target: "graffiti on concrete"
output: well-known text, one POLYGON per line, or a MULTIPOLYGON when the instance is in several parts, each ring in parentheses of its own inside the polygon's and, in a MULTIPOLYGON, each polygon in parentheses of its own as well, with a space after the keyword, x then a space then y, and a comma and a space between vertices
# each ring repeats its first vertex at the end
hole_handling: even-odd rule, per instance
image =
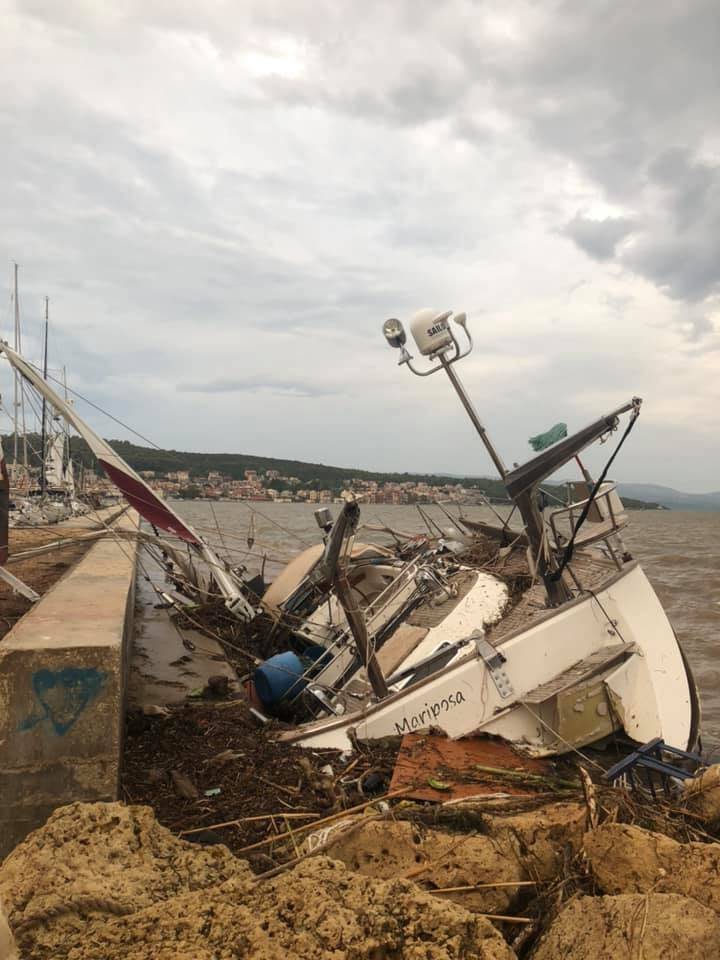
POLYGON ((45 669, 37 670, 32 677, 32 686, 38 705, 20 726, 20 730, 30 730, 47 719, 56 734, 62 737, 69 731, 86 708, 97 696, 105 682, 106 674, 94 668, 68 667, 56 671, 45 669))

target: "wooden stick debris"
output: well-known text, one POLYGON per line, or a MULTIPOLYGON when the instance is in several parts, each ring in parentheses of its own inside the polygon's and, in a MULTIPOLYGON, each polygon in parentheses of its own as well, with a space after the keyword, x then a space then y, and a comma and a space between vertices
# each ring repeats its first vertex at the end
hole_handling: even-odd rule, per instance
MULTIPOLYGON (((274 877, 293 868, 300 863, 312 857, 316 856, 328 846, 336 838, 333 836, 327 836, 317 847, 302 854, 293 859, 254 877, 254 882, 260 882, 274 877)), ((343 831, 343 836, 357 829, 366 823, 376 821, 381 819, 386 815, 382 814, 368 817, 348 825, 345 831, 343 831)))
MULTIPOLYGON (((369 800, 309 824, 301 825, 296 829, 295 833, 322 826, 363 810, 375 803, 407 795, 411 790, 406 787, 369 800)), ((237 855, 289 838, 289 833, 282 833, 268 838, 235 851, 237 855)))
POLYGON ((180 837, 208 830, 220 829, 232 826, 238 826, 244 823, 255 822, 266 820, 271 820, 276 817, 280 817, 296 819, 310 819, 318 817, 318 812, 301 813, 297 812, 288 813, 284 812, 259 815, 236 819, 229 821, 203 826, 181 831, 178 834, 180 837))
POLYGON ((479 917, 502 922, 520 924, 533 924, 537 921, 533 918, 523 917, 517 917, 485 913, 475 913, 472 915, 479 917))
POLYGON ((258 774, 255 774, 256 778, 267 785, 286 793, 290 796, 297 796, 300 792, 298 788, 292 788, 277 784, 265 778, 258 774))
POLYGON ((577 790, 581 788, 580 782, 576 781, 571 781, 556 777, 550 774, 544 775, 521 771, 500 768, 478 764, 472 764, 471 769, 513 780, 536 782, 545 784, 549 786, 562 786, 568 789, 577 790))
POLYGON ((357 764, 363 759, 362 756, 358 756, 346 767, 337 775, 333 781, 333 787, 336 786, 339 781, 348 775, 350 771, 354 769, 357 764))
POLYGON ((539 882, 535 881, 501 881, 497 882, 490 882, 473 885, 429 889, 425 891, 434 894, 439 894, 469 892, 487 889, 506 887, 514 887, 537 886, 539 882))

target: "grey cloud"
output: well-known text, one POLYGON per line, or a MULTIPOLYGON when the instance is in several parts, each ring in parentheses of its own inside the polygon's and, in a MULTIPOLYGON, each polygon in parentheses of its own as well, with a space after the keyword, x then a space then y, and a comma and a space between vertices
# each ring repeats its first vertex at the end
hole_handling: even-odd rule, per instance
POLYGON ((648 178, 651 187, 645 211, 643 229, 636 247, 623 255, 623 262, 651 280, 673 298, 693 304, 707 300, 720 293, 720 165, 713 165, 694 159, 687 149, 677 149, 660 154, 649 167, 648 178))
POLYGON ((310 398, 330 395, 336 391, 321 384, 315 384, 307 381, 269 377, 254 376, 240 379, 219 379, 195 383, 182 383, 177 386, 178 392, 193 393, 245 393, 268 392, 283 396, 298 398, 310 398))
POLYGON ((458 71, 446 70, 435 64, 410 63, 399 77, 389 79, 381 85, 371 82, 371 78, 362 78, 347 89, 336 89, 322 76, 304 82, 277 76, 268 77, 263 84, 268 97, 296 106, 317 108, 321 105, 328 109, 371 121, 378 121, 389 126, 418 126, 447 116, 460 110, 467 89, 464 75, 458 71))
POLYGON ((604 2, 398 2, 236 3, 220 0, 205 5, 159 0, 105 5, 86 0, 17 0, 0 75, 2 254, 21 260, 28 327, 38 328, 40 295, 49 291, 59 343, 74 384, 167 446, 215 450, 231 434, 237 450, 379 467, 488 471, 440 377, 423 382, 402 376, 380 336, 379 321, 431 303, 475 302, 488 308, 478 329, 477 364, 500 341, 514 357, 519 341, 552 360, 545 369, 530 365, 520 387, 479 375, 468 382, 504 448, 526 451, 527 408, 538 423, 578 418, 593 364, 598 383, 623 393, 638 373, 652 383, 664 364, 651 345, 614 363, 630 271, 655 284, 673 299, 688 365, 708 347, 717 277, 717 179, 710 153, 718 119, 717 1, 620 6, 604 2), (596 293, 609 327, 589 350, 584 314, 572 315, 564 291, 584 282, 576 302, 588 305, 596 293), (619 264, 612 283, 556 236, 564 222, 568 237, 597 261, 619 264), (628 212, 599 224, 586 214, 596 199, 628 212), (434 441, 428 446, 412 428, 421 409, 434 441), (540 316, 559 318, 562 355, 540 316), (321 417, 290 418, 295 398, 321 417), (617 242, 631 225, 631 243, 617 242))
POLYGON ((692 227, 693 223, 704 216, 710 207, 717 206, 717 190, 720 171, 720 167, 694 161, 689 150, 685 148, 674 148, 659 155, 649 166, 648 174, 650 182, 665 188, 667 204, 673 215, 677 230, 683 230, 692 227))
MULTIPOLYGON (((696 0, 688 4, 661 3, 619 7, 601 0, 581 4, 561 3, 536 37, 526 61, 502 66, 498 89, 506 110, 513 111, 535 141, 568 157, 601 190, 607 200, 633 209, 634 244, 623 249, 618 262, 651 282, 674 299, 692 304, 716 294, 720 280, 718 167, 698 159, 698 151, 717 128, 716 118, 720 115, 720 62, 716 50, 720 27, 720 9, 714 0, 696 0)), ((617 243, 612 223, 591 227, 577 218, 568 225, 568 234, 593 258, 611 259, 617 243)))
POLYGON ((622 217, 599 219, 591 219, 581 213, 577 213, 574 218, 565 225, 563 232, 575 242, 582 250, 595 259, 601 261, 611 259, 619 242, 630 234, 634 227, 633 222, 622 217))
MULTIPOLYGON (((527 43, 495 47, 479 27, 484 10, 459 3, 452 5, 457 17, 423 14, 405 22, 399 69, 389 69, 379 56, 367 70, 338 67, 338 45, 331 50, 337 82, 329 83, 320 45, 321 71, 301 81, 269 78, 267 90, 298 104, 319 106, 391 126, 420 127, 434 121, 446 121, 455 136, 485 152, 496 149, 497 127, 484 116, 490 107, 543 148, 568 158, 611 202, 632 209, 632 215, 595 220, 578 213, 565 227, 565 232, 589 257, 608 262, 619 255, 622 266, 653 283, 670 297, 690 304, 714 295, 720 276, 720 259, 717 255, 718 196, 715 169, 695 156, 720 114, 720 60, 715 49, 720 30, 720 9, 715 0, 617 7, 606 0, 548 3, 544 17, 528 17, 527 43), (632 248, 617 244, 634 231, 632 248)), ((411 223, 394 225, 388 234, 390 240, 441 250, 452 250, 439 236, 411 223)), ((509 5, 508 12, 523 17, 523 4, 509 5)))
MULTIPOLYGON (((192 327, 256 323, 270 329, 283 329, 332 305, 336 324, 351 324, 352 313, 336 309, 352 298, 356 310, 371 301, 376 307, 389 295, 380 270, 365 278, 362 290, 355 293, 358 276, 346 278, 328 262, 298 263, 295 258, 267 252, 267 231, 277 230, 292 238, 292 215, 285 221, 283 212, 302 200, 311 208, 322 200, 297 177, 225 176, 208 191, 197 183, 179 160, 138 143, 128 126, 56 97, 17 113, 8 108, 0 115, 0 134, 5 144, 0 199, 4 215, 4 235, 10 256, 32 264, 33 274, 44 277, 44 283, 74 293, 75 302, 100 305, 107 324, 123 323, 131 311, 136 322, 148 322, 175 335, 192 327), (262 218, 271 196, 276 213, 262 218)), ((355 202, 351 196, 344 200, 350 209, 355 202)))

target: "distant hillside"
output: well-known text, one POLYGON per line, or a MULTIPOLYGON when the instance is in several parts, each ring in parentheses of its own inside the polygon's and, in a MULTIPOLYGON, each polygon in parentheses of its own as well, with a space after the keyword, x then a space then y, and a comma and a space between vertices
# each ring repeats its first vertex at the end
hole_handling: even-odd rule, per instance
POLYGON ((637 498, 652 503, 678 510, 705 511, 711 511, 720 510, 720 491, 703 494, 694 494, 682 492, 665 486, 649 483, 618 483, 618 488, 623 500, 627 497, 637 498))
MULTIPOLYGON (((219 453, 200 453, 159 449, 137 445, 126 441, 108 440, 112 447, 137 471, 152 471, 164 473, 188 470, 192 478, 206 477, 209 471, 217 471, 234 479, 243 479, 246 469, 261 472, 276 470, 281 476, 298 478, 306 489, 327 489, 338 491, 353 478, 383 482, 423 482, 439 485, 458 485, 480 490, 488 496, 506 499, 504 487, 499 480, 479 478, 448 477, 434 474, 382 473, 352 468, 342 468, 322 464, 241 454, 219 453)), ((84 441, 75 435, 71 440, 73 460, 87 467, 95 467, 94 457, 84 441)), ((1 437, 7 458, 13 448, 13 438, 11 434, 1 437)), ((40 449, 40 437, 30 434, 28 441, 31 450, 40 449)), ((32 465, 39 466, 39 459, 31 453, 30 458, 32 465)))
MULTIPOLYGON (((353 478, 383 482, 422 482, 439 486, 459 484, 469 489, 476 489, 495 500, 507 500, 505 489, 500 480, 488 478, 451 476, 444 474, 385 473, 299 461, 230 453, 200 453, 159 449, 137 445, 127 441, 109 440, 113 448, 137 471, 152 471, 164 473, 188 470, 192 478, 206 477, 209 471, 216 471, 235 479, 242 479, 246 470, 261 472, 275 470, 285 477, 297 477, 305 489, 328 490, 338 493, 353 478)), ((80 437, 72 437, 72 459, 92 469, 96 466, 92 453, 80 437)), ((653 509, 654 503, 645 503, 634 498, 624 501, 629 509, 653 509)), ((566 488, 548 484, 543 488, 564 500, 566 488)), ((13 434, 1 437, 7 457, 13 448, 13 434)), ((30 434, 28 441, 31 450, 39 450, 41 438, 30 434)), ((39 466, 38 458, 31 454, 30 458, 32 465, 39 466)))

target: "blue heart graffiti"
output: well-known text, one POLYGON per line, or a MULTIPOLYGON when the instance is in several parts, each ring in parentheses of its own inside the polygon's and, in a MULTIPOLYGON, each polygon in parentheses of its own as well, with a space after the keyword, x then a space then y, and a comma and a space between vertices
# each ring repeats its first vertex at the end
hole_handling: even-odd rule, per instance
POLYGON ((87 706, 95 699, 105 683, 106 673, 93 668, 67 667, 57 671, 42 669, 35 672, 32 677, 32 687, 42 712, 38 714, 34 711, 20 726, 20 730, 30 730, 47 718, 56 734, 63 736, 70 730, 87 706))

